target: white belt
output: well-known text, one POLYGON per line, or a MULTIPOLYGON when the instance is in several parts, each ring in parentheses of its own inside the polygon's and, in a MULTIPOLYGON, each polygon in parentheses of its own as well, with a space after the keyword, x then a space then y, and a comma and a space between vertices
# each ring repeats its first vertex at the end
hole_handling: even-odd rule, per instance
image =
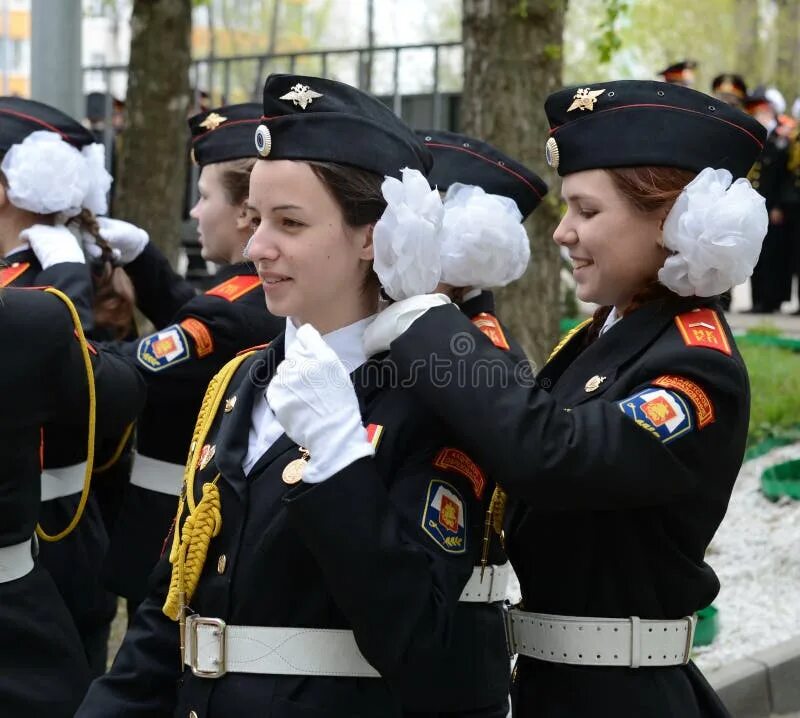
POLYGON ((230 626, 220 619, 191 616, 186 619, 185 662, 196 676, 207 678, 219 678, 227 672, 263 674, 357 677, 379 677, 379 673, 369 664, 359 651, 352 631, 346 630, 287 627, 230 626))
POLYGON ((509 562, 501 565, 486 565, 484 572, 479 566, 475 567, 459 598, 459 602, 474 603, 492 603, 505 600, 507 597, 509 580, 511 575, 511 568, 509 562), (483 572, 483 581, 480 579, 483 572))
POLYGON ((131 484, 148 490, 173 496, 179 496, 183 485, 184 465, 155 459, 136 452, 130 480, 131 484))
POLYGON ((78 464, 57 468, 47 468, 41 472, 41 500, 46 501, 76 494, 82 491, 85 479, 86 461, 78 464))
POLYGON ((510 652, 550 662, 580 665, 641 667, 681 665, 688 662, 694 637, 695 617, 688 617, 677 620, 649 620, 636 618, 618 619, 562 616, 510 610, 507 619, 507 630, 510 652))
POLYGON ((32 538, 21 543, 3 547, 0 547, 0 583, 13 581, 26 575, 32 571, 34 567, 34 563, 32 555, 32 538))

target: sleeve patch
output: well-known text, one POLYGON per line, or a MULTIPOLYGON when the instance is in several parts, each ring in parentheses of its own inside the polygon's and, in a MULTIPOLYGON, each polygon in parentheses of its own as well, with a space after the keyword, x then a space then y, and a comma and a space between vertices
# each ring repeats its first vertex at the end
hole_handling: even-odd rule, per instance
POLYGON ((510 348, 498 319, 491 314, 483 312, 476 315, 471 320, 476 327, 490 339, 495 346, 504 350, 509 350, 510 348))
POLYGON ((150 370, 156 372, 189 359, 190 355, 187 339, 182 329, 177 325, 171 325, 160 331, 143 338, 140 342, 137 349, 137 361, 150 370))
POLYGON ((206 291, 206 295, 218 296, 231 302, 236 300, 253 289, 261 283, 257 276, 247 275, 238 275, 206 291))
POLYGON ((446 552, 454 554, 462 554, 466 552, 466 513, 465 504, 460 494, 451 484, 434 478, 429 484, 422 516, 422 528, 429 537, 446 552))
POLYGON ((472 485, 473 491, 476 497, 480 500, 485 489, 486 481, 484 474, 477 464, 467 455, 463 452, 454 448, 443 448, 436 457, 433 463, 436 468, 446 471, 451 471, 460 474, 468 479, 472 485))
POLYGON ((24 262, 16 262, 0 269, 0 287, 4 287, 8 286, 25 272, 30 267, 30 263, 24 262))
POLYGON ((198 358, 203 358, 214 352, 214 346, 211 334, 207 326, 202 322, 194 318, 187 318, 180 322, 180 326, 194 339, 196 352, 198 358))
POLYGON ((641 427, 649 431, 664 443, 668 443, 677 438, 692 431, 694 426, 692 415, 683 398, 674 392, 664 389, 657 389, 647 388, 618 403, 619 408, 630 417, 641 427))
POLYGON ((704 347, 719 351, 730 356, 732 352, 726 333, 715 310, 706 308, 698 309, 676 316, 675 321, 678 328, 686 345, 704 347))
POLYGON ((670 388, 675 389, 683 393, 694 406, 697 418, 698 429, 702 429, 715 421, 715 412, 714 407, 710 399, 704 390, 694 382, 686 378, 674 375, 664 375, 653 381, 654 385, 669 389, 670 388))

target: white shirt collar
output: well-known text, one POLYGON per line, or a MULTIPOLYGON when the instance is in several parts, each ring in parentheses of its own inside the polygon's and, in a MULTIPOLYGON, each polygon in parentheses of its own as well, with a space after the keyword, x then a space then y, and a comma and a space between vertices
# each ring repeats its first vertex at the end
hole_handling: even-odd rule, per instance
POLYGON ((616 307, 612 307, 612 308, 607 317, 602 328, 601 327, 600 335, 604 334, 608 330, 621 320, 622 317, 618 315, 616 307))
MULTIPOLYGON (((352 372, 366 362, 367 358, 363 345, 363 335, 366 328, 374 319, 376 315, 371 315, 363 319, 323 335, 322 338, 329 347, 335 352, 346 368, 348 372, 352 372)), ((285 334, 285 347, 289 347, 296 337, 297 329, 292 318, 287 316, 285 334)))

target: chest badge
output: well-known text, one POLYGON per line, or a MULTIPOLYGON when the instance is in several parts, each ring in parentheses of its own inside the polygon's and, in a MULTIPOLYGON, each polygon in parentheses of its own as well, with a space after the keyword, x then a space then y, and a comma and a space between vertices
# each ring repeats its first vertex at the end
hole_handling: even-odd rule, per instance
POLYGON ((206 467, 214 457, 216 449, 215 445, 206 444, 202 448, 198 463, 198 469, 201 470, 205 469, 206 467))
POLYGON ((224 413, 228 413, 232 412, 236 404, 237 398, 238 396, 234 395, 226 400, 224 408, 224 413))
POLYGON ((309 452, 303 447, 299 447, 302 456, 289 462, 284 468, 282 474, 282 478, 283 482, 289 485, 293 485, 302 481, 303 475, 310 456, 309 452))
POLYGON ((585 392, 590 393, 596 391, 601 385, 605 381, 606 377, 605 376, 595 375, 588 380, 585 385, 585 392))

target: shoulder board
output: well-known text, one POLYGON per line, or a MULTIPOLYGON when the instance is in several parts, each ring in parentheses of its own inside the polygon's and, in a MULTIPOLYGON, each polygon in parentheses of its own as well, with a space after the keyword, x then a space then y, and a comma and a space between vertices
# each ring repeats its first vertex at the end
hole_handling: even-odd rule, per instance
POLYGON ((0 268, 0 287, 5 287, 9 285, 26 271, 30 267, 30 263, 24 262, 16 262, 7 266, 0 268))
POLYGON ((198 358, 203 358, 214 352, 214 342, 210 331, 207 325, 194 317, 189 317, 180 322, 180 326, 194 339, 196 352, 198 358))
POLYGON ((509 350, 510 348, 498 319, 490 313, 482 312, 471 318, 472 323, 483 333, 489 338, 496 347, 505 350, 509 350))
POLYGON ((717 314, 713 309, 705 308, 700 308, 675 316, 675 322, 686 345, 690 346, 705 347, 719 351, 730 356, 732 352, 727 335, 717 314))
POLYGON ((567 344, 572 338, 586 326, 592 322, 592 318, 590 317, 583 321, 568 332, 560 341, 552 351, 548 357, 547 362, 551 361, 567 344))
POLYGON ((253 289, 260 284, 260 280, 257 276, 247 275, 238 275, 206 291, 205 295, 217 296, 232 302, 236 300, 253 289))
POLYGON ((264 344, 258 345, 244 349, 236 353, 236 357, 243 355, 248 355, 264 349, 268 347, 270 343, 269 342, 264 344))

